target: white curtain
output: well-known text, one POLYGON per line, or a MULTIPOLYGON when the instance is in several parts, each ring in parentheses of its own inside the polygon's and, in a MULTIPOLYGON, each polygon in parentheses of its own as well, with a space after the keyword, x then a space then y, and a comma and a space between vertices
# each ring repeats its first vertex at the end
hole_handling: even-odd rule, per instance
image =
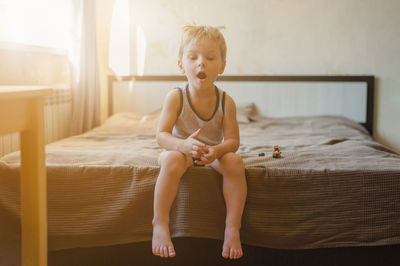
POLYGON ((96 32, 96 0, 73 0, 73 11, 75 19, 72 31, 74 36, 72 53, 70 57, 72 62, 72 117, 71 132, 73 135, 82 133, 94 127, 100 125, 100 87, 97 55, 96 32))

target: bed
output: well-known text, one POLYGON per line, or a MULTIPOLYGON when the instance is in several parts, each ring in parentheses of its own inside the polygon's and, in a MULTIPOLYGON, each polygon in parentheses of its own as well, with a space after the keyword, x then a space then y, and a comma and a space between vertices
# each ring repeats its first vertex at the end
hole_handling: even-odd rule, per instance
MULTIPOLYGON (((232 84, 236 82, 257 82, 262 84, 270 82, 362 82, 365 86, 365 120, 358 123, 344 116, 327 114, 271 117, 259 113, 260 103, 239 104, 238 113, 241 141, 239 152, 245 161, 248 192, 241 230, 242 243, 247 246, 260 248, 262 253, 269 249, 285 250, 314 250, 344 247, 364 247, 368 246, 397 248, 400 243, 400 156, 375 141, 371 135, 373 127, 373 91, 374 79, 370 76, 345 76, 341 77, 321 76, 289 77, 254 76, 250 77, 229 76, 222 80, 232 84), (272 158, 272 145, 280 144, 282 158, 272 158)), ((103 125, 80 135, 71 137, 46 145, 46 160, 48 179, 48 223, 49 251, 64 257, 54 257, 58 265, 68 257, 68 251, 120 246, 140 243, 147 247, 151 240, 152 232, 153 192, 159 169, 157 159, 161 149, 155 141, 155 130, 160 112, 156 107, 146 113, 119 111, 111 114, 103 125)), ((177 241, 186 240, 194 243, 197 239, 222 241, 225 217, 225 207, 222 194, 222 177, 209 167, 193 167, 188 169, 181 181, 171 212, 171 235, 177 241)), ((19 151, 0 158, 0 261, 19 261, 20 230, 19 171, 19 151)), ((150 77, 150 82, 173 82, 182 83, 183 77, 150 77)), ((146 82, 146 77, 112 78, 110 84, 133 79, 146 82)), ((115 96, 110 89, 110 111, 115 111, 115 96)), ((207 242, 203 246, 213 246, 207 242)))

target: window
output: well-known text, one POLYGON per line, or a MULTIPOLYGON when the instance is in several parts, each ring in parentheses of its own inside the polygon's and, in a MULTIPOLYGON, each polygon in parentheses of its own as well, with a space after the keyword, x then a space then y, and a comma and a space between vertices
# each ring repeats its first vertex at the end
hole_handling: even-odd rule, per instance
POLYGON ((71 8, 72 0, 34 0, 0 0, 0 42, 21 44, 35 46, 57 48, 67 51, 71 44, 71 22, 72 24, 71 8))

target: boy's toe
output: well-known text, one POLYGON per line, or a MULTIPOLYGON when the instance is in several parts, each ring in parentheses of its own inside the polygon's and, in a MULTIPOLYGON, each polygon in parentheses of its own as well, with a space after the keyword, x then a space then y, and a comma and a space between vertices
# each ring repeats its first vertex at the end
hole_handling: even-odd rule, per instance
POLYGON ((154 248, 154 255, 159 256, 160 256, 159 249, 158 245, 157 247, 154 248))
POLYGON ((236 249, 234 249, 233 252, 233 259, 237 259, 238 255, 238 253, 236 249))
POLYGON ((243 255, 243 251, 241 250, 239 250, 238 254, 238 258, 241 258, 243 255))
POLYGON ((161 255, 161 257, 168 257, 167 251, 167 247, 165 246, 163 246, 160 251, 161 255))
POLYGON ((225 247, 223 249, 222 256, 225 258, 229 258, 230 253, 229 250, 230 252, 229 248, 225 247))
POLYGON ((236 253, 235 258, 238 259, 242 257, 242 255, 241 250, 237 249, 239 250, 236 250, 236 253))
POLYGON ((176 254, 174 249, 171 245, 170 247, 169 245, 168 250, 169 257, 175 257, 176 254))
POLYGON ((232 247, 230 250, 230 254, 229 258, 232 259, 236 258, 235 257, 235 251, 232 247))

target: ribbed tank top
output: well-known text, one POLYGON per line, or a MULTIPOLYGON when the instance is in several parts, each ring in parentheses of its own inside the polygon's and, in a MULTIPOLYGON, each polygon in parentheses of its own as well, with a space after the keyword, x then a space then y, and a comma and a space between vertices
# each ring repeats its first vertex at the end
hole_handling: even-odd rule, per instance
POLYGON ((180 109, 179 114, 172 131, 172 135, 181 138, 186 138, 192 134, 200 128, 203 128, 197 139, 202 142, 208 145, 216 145, 222 142, 223 138, 223 122, 225 98, 225 92, 216 87, 215 88, 215 92, 217 97, 216 106, 214 107, 214 111, 211 117, 206 119, 202 118, 195 110, 190 100, 189 94, 188 83, 184 88, 177 88, 180 92, 180 109))

